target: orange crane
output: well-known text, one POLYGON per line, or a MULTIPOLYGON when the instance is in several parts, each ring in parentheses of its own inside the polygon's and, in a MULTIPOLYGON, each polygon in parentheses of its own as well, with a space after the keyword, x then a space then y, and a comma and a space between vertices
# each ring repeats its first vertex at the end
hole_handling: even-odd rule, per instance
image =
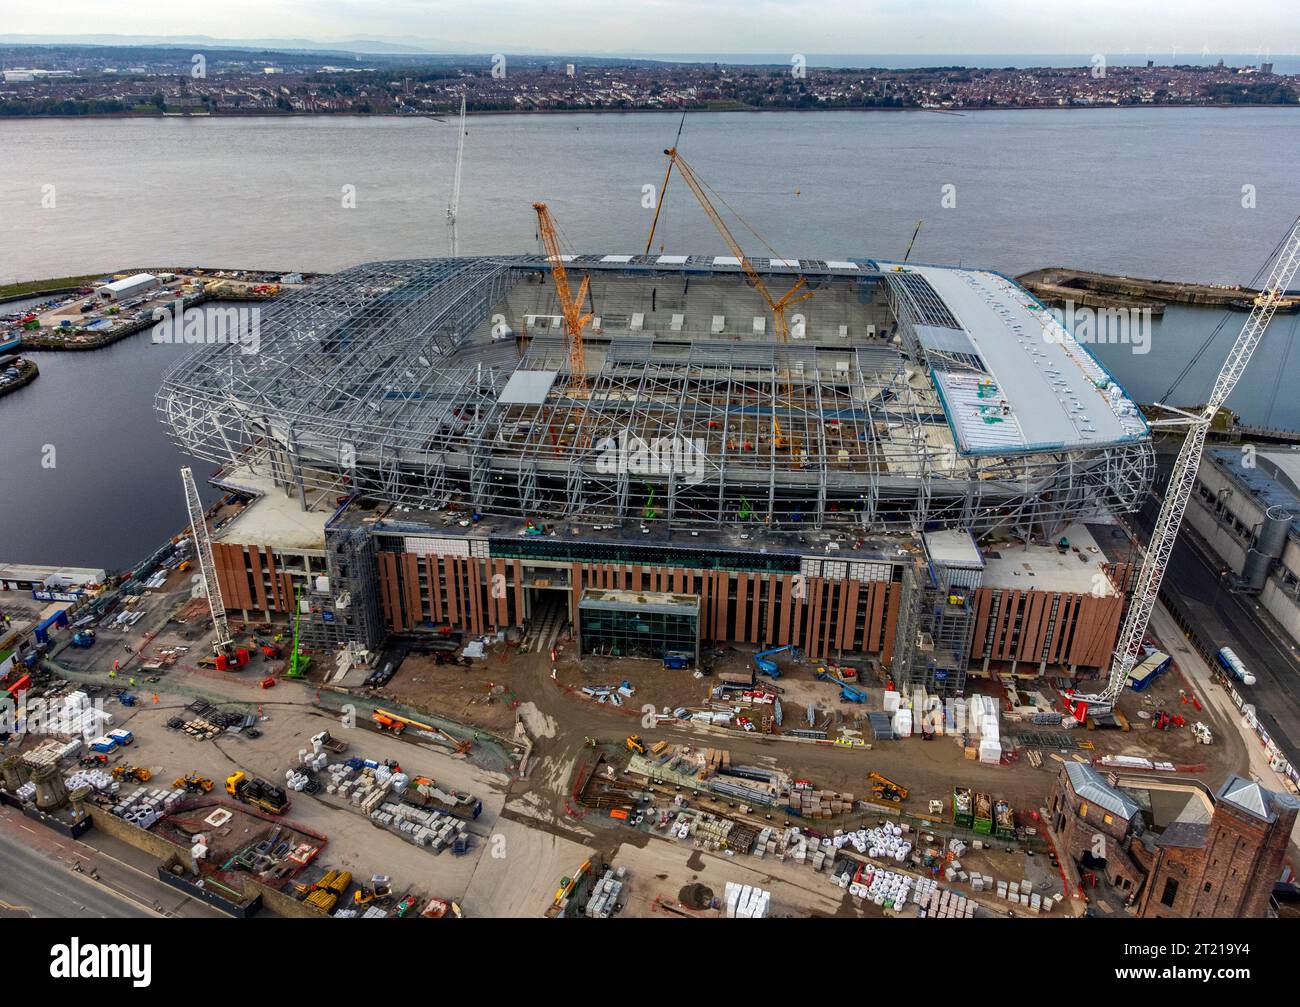
POLYGON ((590 277, 585 274, 575 296, 571 290, 554 222, 545 203, 537 202, 532 205, 537 215, 540 235, 549 263, 565 323, 572 387, 579 392, 586 391, 587 383, 583 329, 593 316, 590 312, 583 314, 582 307, 590 287, 590 277))
MULTIPOLYGON (((788 341, 788 329, 785 313, 789 305, 807 300, 813 296, 813 291, 798 292, 807 284, 805 278, 800 276, 792 288, 780 299, 774 297, 753 265, 742 249, 724 220, 708 196, 706 183, 702 182, 674 146, 664 151, 670 160, 669 171, 675 166, 680 176, 686 183, 742 268, 750 282, 765 300, 773 314, 776 333, 779 342, 784 343, 788 341)), ((653 223, 648 244, 653 241, 654 229, 653 223)))
POLYGON ((376 708, 372 713, 372 721, 380 730, 388 730, 395 734, 402 734, 408 727, 435 740, 440 740, 450 745, 459 753, 467 753, 472 747, 472 741, 458 738, 435 726, 421 722, 381 708, 376 708))

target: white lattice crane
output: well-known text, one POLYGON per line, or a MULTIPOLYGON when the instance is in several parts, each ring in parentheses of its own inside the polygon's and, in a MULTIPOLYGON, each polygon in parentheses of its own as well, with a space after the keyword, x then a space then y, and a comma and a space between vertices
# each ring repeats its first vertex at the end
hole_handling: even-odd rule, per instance
POLYGON ((457 256, 458 250, 457 218, 460 198, 464 145, 464 140, 466 133, 466 96, 463 90, 458 123, 458 141, 451 200, 446 210, 450 253, 453 258, 457 256))
POLYGON ((1165 409, 1179 414, 1189 429, 1173 467, 1163 501, 1133 591, 1129 609, 1122 626, 1105 688, 1097 694, 1076 694, 1070 697, 1073 704, 1083 703, 1090 709, 1109 711, 1113 706, 1136 662, 1197 475, 1209 427, 1246 368, 1300 264, 1300 218, 1296 220, 1278 250, 1272 270, 1218 374, 1209 399, 1198 413, 1187 413, 1162 404, 1165 409))
POLYGON ((213 622, 215 634, 213 644, 215 654, 227 654, 232 650, 233 644, 226 616, 224 603, 216 576, 214 559, 203 506, 190 467, 182 467, 181 473, 186 499, 186 503, 200 571, 213 622))

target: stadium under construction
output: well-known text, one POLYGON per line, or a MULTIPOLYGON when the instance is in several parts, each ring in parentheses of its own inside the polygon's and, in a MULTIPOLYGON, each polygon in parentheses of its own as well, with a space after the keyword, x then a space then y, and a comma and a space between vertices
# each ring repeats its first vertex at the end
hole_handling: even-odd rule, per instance
POLYGON ((522 627, 557 607, 571 620, 581 646, 625 652, 600 627, 616 623, 676 641, 793 644, 812 656, 877 659, 900 684, 923 683, 934 692, 961 692, 967 672, 1093 676, 1108 666, 1124 604, 1116 569, 1085 524, 1136 508, 1154 473, 1150 434, 1140 411, 1089 352, 1020 286, 994 272, 860 260, 748 260, 768 284, 785 289, 804 279, 803 298, 776 320, 737 257, 668 255, 564 255, 564 268, 584 276, 582 353, 574 354, 548 256, 455 258, 365 264, 320 281, 263 308, 258 353, 240 345, 207 345, 168 374, 156 400, 161 419, 181 451, 219 465, 212 481, 248 503, 213 531, 217 573, 227 607, 255 619, 291 612, 303 590, 304 639, 322 650, 452 625, 476 634, 522 627))

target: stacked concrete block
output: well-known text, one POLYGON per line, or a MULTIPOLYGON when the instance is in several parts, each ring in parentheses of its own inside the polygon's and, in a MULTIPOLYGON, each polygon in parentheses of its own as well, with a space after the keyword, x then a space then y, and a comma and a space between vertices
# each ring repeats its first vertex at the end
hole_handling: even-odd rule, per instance
POLYGON ((592 918, 608 918, 617 910, 626 884, 626 872, 621 869, 618 875, 612 870, 607 870, 595 884, 590 897, 583 910, 585 916, 592 918))
POLYGON ((770 904, 770 892, 756 887, 727 881, 724 892, 724 918, 764 918, 768 916, 770 904))

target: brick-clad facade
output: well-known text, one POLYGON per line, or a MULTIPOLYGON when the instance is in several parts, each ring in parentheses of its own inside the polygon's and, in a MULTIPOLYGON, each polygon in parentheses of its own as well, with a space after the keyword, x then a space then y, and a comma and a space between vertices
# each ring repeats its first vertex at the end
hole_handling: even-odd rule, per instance
POLYGON ((1137 915, 1147 918, 1258 918, 1266 915, 1274 883, 1279 879, 1300 802, 1289 794, 1273 793, 1242 777, 1232 777, 1220 788, 1212 806, 1207 791, 1170 784, 1164 789, 1186 790, 1188 802, 1182 813, 1159 832, 1149 831, 1135 798, 1089 765, 1065 764, 1049 801, 1049 820, 1061 853, 1085 870, 1097 871, 1120 893, 1128 896, 1137 915))
POLYGON ((1108 883, 1119 892, 1131 895, 1138 891, 1146 874, 1145 866, 1134 856, 1132 837, 1135 830, 1140 831, 1140 811, 1135 803, 1089 766, 1074 764, 1063 767, 1048 802, 1049 819, 1059 845, 1058 852, 1085 868, 1103 874, 1108 883))
POLYGON ((1265 916, 1274 883, 1279 879, 1289 839, 1300 804, 1291 795, 1274 793, 1239 777, 1230 778, 1219 791, 1211 820, 1199 829, 1178 830, 1172 837, 1168 832, 1156 841, 1151 876, 1141 902, 1140 915, 1149 918, 1259 918, 1265 916))

